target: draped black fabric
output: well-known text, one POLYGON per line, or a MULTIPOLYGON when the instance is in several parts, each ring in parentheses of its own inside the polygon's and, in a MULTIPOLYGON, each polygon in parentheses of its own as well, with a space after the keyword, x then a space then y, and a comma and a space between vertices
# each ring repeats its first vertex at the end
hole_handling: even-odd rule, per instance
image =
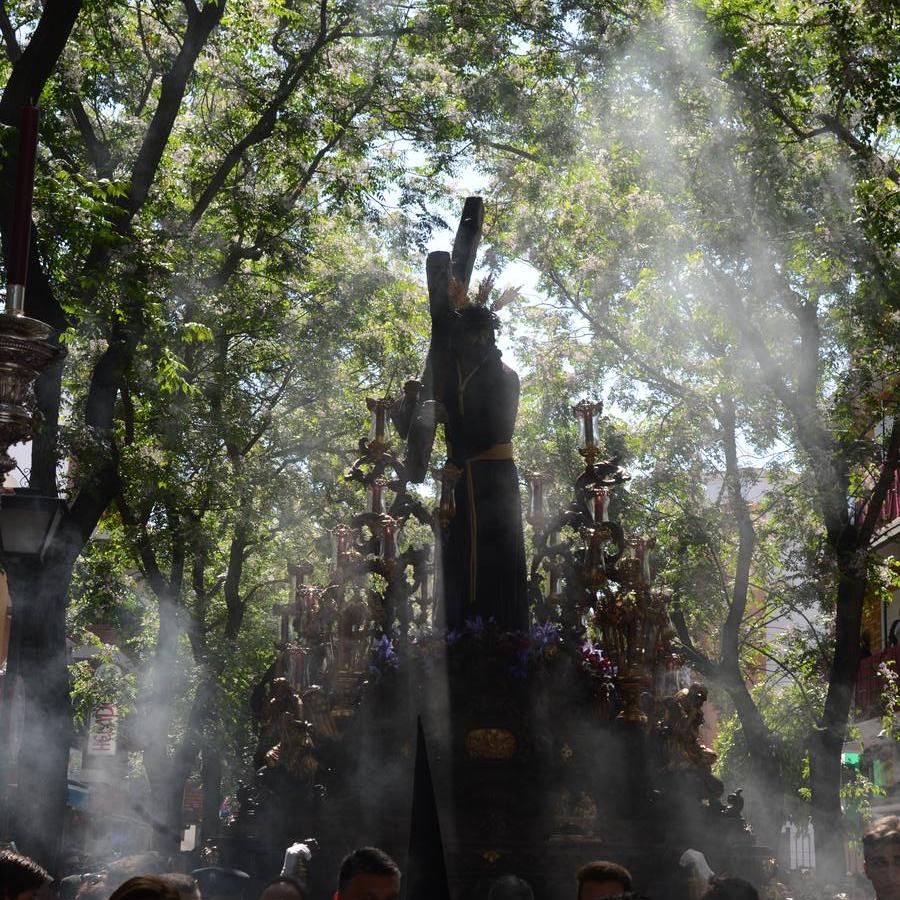
POLYGON ((466 620, 481 616, 486 623, 492 618, 502 630, 526 630, 528 626, 525 554, 517 468, 512 458, 478 459, 478 455, 504 455, 500 448, 511 443, 518 406, 519 382, 517 374, 502 362, 499 351, 492 347, 480 364, 467 374, 456 368, 447 380, 444 402, 447 413, 446 430, 450 460, 464 471, 455 488, 456 514, 449 526, 443 553, 444 592, 447 628, 463 627, 466 620))

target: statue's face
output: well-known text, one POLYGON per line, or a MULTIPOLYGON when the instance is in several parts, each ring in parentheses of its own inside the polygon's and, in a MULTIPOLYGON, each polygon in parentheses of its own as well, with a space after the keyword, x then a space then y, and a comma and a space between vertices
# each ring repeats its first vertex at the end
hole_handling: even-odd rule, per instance
POLYGON ((494 345, 494 336, 493 329, 487 325, 465 323, 461 322, 457 324, 452 336, 453 346, 457 353, 465 357, 480 358, 494 345))

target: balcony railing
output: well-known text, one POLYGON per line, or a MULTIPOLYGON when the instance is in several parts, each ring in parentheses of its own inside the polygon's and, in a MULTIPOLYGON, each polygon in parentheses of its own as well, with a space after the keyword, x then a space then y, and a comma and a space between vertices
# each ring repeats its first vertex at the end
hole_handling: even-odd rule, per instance
MULTIPOLYGON (((875 531, 881 530, 900 517, 900 467, 894 470, 892 482, 879 512, 875 531)), ((862 503, 858 509, 857 518, 861 524, 869 515, 868 503, 862 503)))
POLYGON ((880 715, 882 711, 880 700, 884 686, 884 679, 879 676, 879 668, 883 662, 893 662, 895 671, 900 675, 900 646, 894 646, 864 658, 860 663, 857 676, 855 696, 855 705, 861 712, 861 717, 865 719, 880 715))

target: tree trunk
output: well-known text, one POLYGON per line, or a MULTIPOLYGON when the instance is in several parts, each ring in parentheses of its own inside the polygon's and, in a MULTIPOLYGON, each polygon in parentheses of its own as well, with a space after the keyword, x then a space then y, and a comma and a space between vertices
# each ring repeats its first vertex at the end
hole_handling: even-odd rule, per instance
POLYGON ((840 796, 841 782, 841 755, 851 708, 860 656, 860 635, 863 603, 867 585, 865 551, 845 551, 838 555, 839 578, 835 622, 835 650, 829 674, 828 687, 823 714, 810 739, 810 777, 813 822, 815 827, 817 868, 823 881, 833 881, 844 878, 846 871, 843 843, 843 819, 840 796))
POLYGON ((57 862, 65 820, 69 750, 72 732, 72 720, 66 650, 66 600, 73 567, 69 562, 50 559, 44 563, 34 560, 7 562, 7 575, 10 592, 14 604, 11 641, 16 647, 21 690, 18 700, 22 713, 22 725, 16 765, 17 789, 12 800, 12 834, 20 850, 53 871, 57 862))
POLYGON ((182 800, 185 782, 195 769, 214 697, 214 684, 206 677, 197 686, 179 746, 170 752, 168 737, 172 730, 172 700, 178 693, 176 682, 180 668, 177 664, 177 655, 182 629, 176 618, 177 606, 172 600, 160 600, 160 623, 153 670, 141 701, 142 738, 144 745, 144 761, 153 796, 151 811, 155 833, 154 847, 167 855, 178 851, 182 837, 182 800))
POLYGON ((739 671, 737 681, 732 679, 726 688, 735 706, 746 743, 750 765, 749 783, 746 787, 747 816, 759 842, 770 849, 774 856, 778 852, 781 828, 784 823, 784 786, 781 769, 770 730, 766 725, 739 671))
POLYGON ((181 837, 181 812, 184 781, 174 774, 168 736, 172 733, 173 701, 178 694, 178 678, 181 668, 178 664, 179 645, 182 631, 177 618, 178 604, 170 598, 159 598, 159 625, 153 662, 142 689, 139 702, 140 740, 143 746, 144 763, 151 789, 151 816, 155 833, 154 844, 163 853, 177 851, 181 837))
POLYGON ((214 745, 213 741, 207 736, 204 740, 201 752, 202 765, 201 769, 203 796, 202 821, 202 837, 204 841, 217 836, 219 827, 219 811, 222 800, 222 767, 221 754, 218 747, 214 745))

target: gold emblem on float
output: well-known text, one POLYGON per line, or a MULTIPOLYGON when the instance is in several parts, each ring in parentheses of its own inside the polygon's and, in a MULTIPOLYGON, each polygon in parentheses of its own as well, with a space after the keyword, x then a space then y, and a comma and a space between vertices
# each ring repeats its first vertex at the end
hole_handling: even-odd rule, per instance
POLYGON ((516 739, 513 733, 507 729, 493 728, 478 728, 467 732, 465 740, 465 748, 466 756, 471 759, 492 760, 503 760, 513 758, 517 745, 516 739))

